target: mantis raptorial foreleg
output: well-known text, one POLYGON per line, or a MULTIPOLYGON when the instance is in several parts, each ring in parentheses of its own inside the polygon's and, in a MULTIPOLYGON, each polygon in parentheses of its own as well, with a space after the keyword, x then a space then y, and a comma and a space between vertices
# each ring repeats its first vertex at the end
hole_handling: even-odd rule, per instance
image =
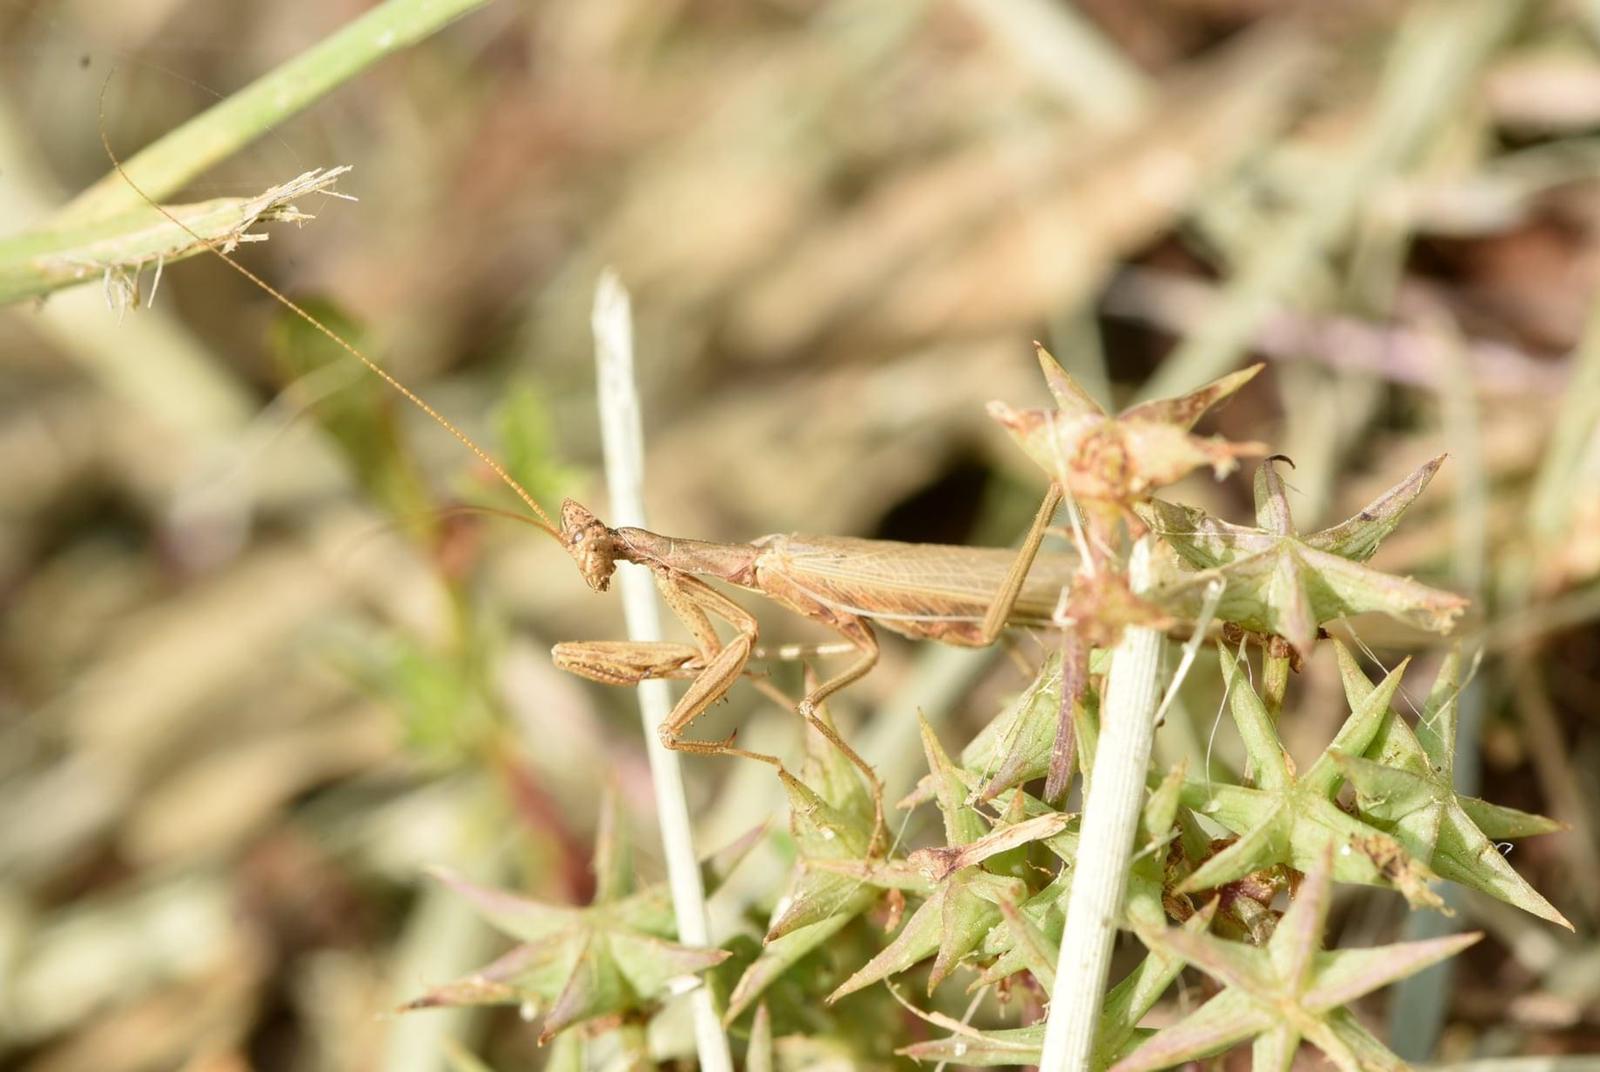
POLYGON ((613 641, 588 641, 557 644, 554 650, 554 661, 560 668, 600 683, 619 686, 636 685, 646 680, 688 678, 696 677, 704 671, 706 665, 700 649, 690 645, 667 642, 613 641))
POLYGON ((742 673, 749 660, 752 645, 748 635, 741 633, 733 638, 692 681, 659 729, 660 740, 667 748, 710 755, 729 750, 734 739, 734 733, 718 742, 687 741, 683 735, 692 723, 711 706, 723 697, 742 673))
MULTIPOLYGON (((698 754, 720 754, 732 751, 733 734, 719 742, 696 742, 682 737, 691 724, 713 704, 725 696, 735 680, 744 672, 753 653, 758 630, 754 617, 705 583, 687 574, 657 571, 658 586, 668 606, 702 644, 698 656, 705 663, 660 728, 661 741, 666 747, 698 754), (722 619, 737 630, 735 637, 722 646, 707 615, 722 619)), ((880 786, 873 771, 826 723, 816 717, 816 708, 825 698, 861 677, 876 664, 878 652, 876 638, 864 620, 851 616, 840 616, 840 620, 828 623, 862 654, 854 664, 827 682, 810 690, 797 706, 797 711, 866 774, 874 799, 876 828, 881 827, 883 811, 880 786)))
POLYGON ((663 746, 677 750, 710 753, 730 750, 733 735, 720 742, 694 742, 683 739, 683 733, 707 708, 723 697, 749 661, 759 630, 754 616, 704 582, 692 576, 674 571, 660 570, 655 572, 659 590, 669 609, 696 638, 703 667, 658 730, 663 746), (724 646, 710 623, 712 615, 733 627, 736 635, 724 646))
MULTIPOLYGON (((664 746, 693 754, 739 754, 778 765, 772 757, 732 747, 732 737, 716 742, 691 741, 681 737, 691 723, 724 693, 751 659, 792 660, 849 653, 861 649, 858 643, 818 645, 786 645, 767 651, 746 647, 743 633, 707 661, 700 648, 669 642, 570 642, 555 646, 556 665, 602 683, 628 685, 655 678, 691 678, 694 682, 661 728, 664 746)), ((818 687, 808 673, 808 706, 795 702, 758 674, 753 683, 778 705, 794 710, 863 774, 874 808, 873 852, 883 847, 884 829, 883 787, 875 771, 818 712, 818 701, 859 677, 872 664, 861 659, 845 674, 818 687)), ((867 633, 875 655, 877 642, 867 633)), ((669 599, 669 605, 676 610, 678 603, 669 599)))
MULTIPOLYGON (((658 731, 663 746, 700 755, 735 753, 774 762, 771 757, 757 755, 732 747, 733 736, 714 742, 693 741, 683 737, 694 721, 725 694, 754 656, 758 629, 754 617, 705 582, 678 571, 656 570, 657 585, 669 609, 697 639, 698 647, 666 642, 598 642, 557 644, 554 654, 558 665, 596 680, 611 683, 637 683, 652 677, 692 678, 690 684, 658 731), (717 618, 734 627, 736 633, 725 645, 716 634, 710 619, 717 618)), ((828 608, 797 587, 778 596, 786 603, 810 604, 808 609, 842 636, 847 643, 828 647, 828 655, 853 650, 859 655, 844 671, 818 686, 812 681, 805 697, 794 707, 802 717, 864 774, 874 807, 873 846, 881 846, 884 818, 882 787, 873 769, 815 712, 826 698, 860 678, 875 665, 878 655, 877 639, 865 619, 828 608)), ((803 655, 819 649, 779 649, 779 655, 803 655)))

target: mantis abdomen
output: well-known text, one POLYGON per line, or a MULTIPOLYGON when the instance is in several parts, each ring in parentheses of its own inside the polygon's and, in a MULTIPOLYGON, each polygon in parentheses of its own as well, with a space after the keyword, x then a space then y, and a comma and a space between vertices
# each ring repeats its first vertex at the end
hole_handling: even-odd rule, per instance
MULTIPOLYGON (((1018 557, 1015 550, 806 535, 780 535, 754 541, 760 552, 755 560, 756 590, 769 595, 791 589, 837 613, 864 618, 902 635, 967 646, 990 643, 978 630, 1018 557)), ((1077 567, 1077 556, 1063 553, 1038 554, 1005 623, 1028 628, 1048 628, 1059 597, 1077 567)))

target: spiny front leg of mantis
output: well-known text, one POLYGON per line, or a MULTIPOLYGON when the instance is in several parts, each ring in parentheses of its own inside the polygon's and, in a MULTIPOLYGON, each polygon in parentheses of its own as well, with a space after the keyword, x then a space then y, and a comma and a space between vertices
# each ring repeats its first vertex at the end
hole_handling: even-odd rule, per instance
MULTIPOLYGON (((579 641, 558 643, 553 650, 555 664, 561 669, 601 684, 629 687, 651 679, 681 680, 696 677, 706 669, 706 662, 700 649, 692 645, 666 641, 579 641)), ((755 646, 750 653, 750 663, 793 662, 838 656, 852 652, 855 645, 843 643, 822 644, 786 644, 769 647, 755 646)), ((746 674, 755 679, 763 675, 746 668, 746 674)), ((793 707, 794 702, 786 699, 782 706, 793 707)))
MULTIPOLYGON (((753 616, 706 583, 689 574, 653 561, 649 563, 665 603, 696 639, 698 647, 668 643, 571 642, 556 645, 552 653, 557 666, 604 683, 631 684, 653 677, 691 678, 689 686, 658 730, 664 747, 701 755, 736 754, 777 765, 775 758, 733 747, 734 734, 716 742, 693 741, 684 736, 692 723, 726 694, 753 658, 759 628, 753 616), (736 634, 724 645, 710 622, 713 617, 732 625, 736 634)), ((869 651, 842 674, 811 690, 794 709, 863 773, 873 803, 874 823, 871 851, 881 851, 885 840, 883 789, 874 769, 816 712, 821 700, 865 674, 876 661, 877 647, 869 626, 851 615, 829 623, 850 641, 847 650, 869 651)), ((828 608, 816 607, 813 614, 830 614, 828 608)))
POLYGON ((701 754, 717 754, 732 749, 733 734, 719 742, 698 742, 685 739, 684 732, 702 714, 725 695, 744 670, 753 652, 759 629, 753 615, 698 578, 660 566, 653 571, 665 604, 694 636, 698 644, 698 659, 704 664, 657 731, 664 747, 701 754), (735 635, 724 645, 709 622, 712 615, 734 628, 735 635))
POLYGON ((646 680, 692 678, 705 671, 706 663, 700 650, 694 646, 670 642, 618 641, 559 642, 553 649, 553 662, 560 669, 602 684, 621 686, 636 685, 646 680))

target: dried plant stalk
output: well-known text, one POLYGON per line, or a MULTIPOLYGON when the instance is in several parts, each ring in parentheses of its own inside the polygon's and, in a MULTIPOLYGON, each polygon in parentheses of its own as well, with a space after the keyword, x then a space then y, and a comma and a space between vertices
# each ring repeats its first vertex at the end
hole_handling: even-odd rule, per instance
MULTIPOLYGON (((619 525, 644 527, 642 437, 638 396, 634 378, 630 297, 617 276, 607 270, 597 288, 592 317, 595 338, 600 413, 611 510, 619 525)), ((659 731, 673 706, 667 681, 656 678, 637 685, 679 942, 687 946, 710 947, 704 890, 694 845, 678 756, 663 745, 659 731)), ((618 575, 628 634, 632 641, 658 642, 663 638, 658 603, 649 570, 624 564, 618 575)), ((691 994, 700 1067, 707 1072, 732 1072, 732 1061, 728 1043, 709 988, 690 977, 696 988, 691 994)))
MULTIPOLYGON (((1135 833, 1144 796, 1158 704, 1162 632, 1152 628, 1129 625, 1113 654, 1102 715, 1102 729, 1086 791, 1077 872, 1073 879, 1040 1066, 1041 1072, 1059 1072, 1087 1068, 1095 1037, 1115 933, 1119 925, 1135 833)), ((1136 594, 1150 586, 1152 547, 1148 537, 1135 545, 1128 576, 1136 594)))

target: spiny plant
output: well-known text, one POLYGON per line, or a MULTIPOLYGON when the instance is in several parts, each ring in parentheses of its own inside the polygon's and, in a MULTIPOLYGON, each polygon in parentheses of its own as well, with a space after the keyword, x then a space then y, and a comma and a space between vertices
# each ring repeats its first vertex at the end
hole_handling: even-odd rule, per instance
POLYGON ((1315 762, 1298 771, 1277 728, 1292 670, 1312 657, 1324 623, 1356 613, 1376 613, 1444 633, 1466 606, 1460 597, 1366 565, 1443 461, 1436 457, 1340 525, 1302 536, 1295 527, 1275 457, 1255 472, 1256 525, 1234 525, 1194 507, 1153 499, 1152 492, 1203 465, 1222 473, 1265 447, 1193 436, 1196 420, 1256 372, 1237 373, 1188 396, 1107 416, 1041 348, 1039 355, 1058 410, 992 410, 1074 504, 1081 568, 1058 613, 1071 641, 955 756, 925 718, 919 725, 928 772, 900 808, 937 812, 939 836, 926 846, 881 848, 870 792, 820 710, 799 771, 777 768, 788 801, 792 872, 767 913, 721 952, 678 947, 659 890, 633 891, 606 826, 597 860, 600 893, 589 909, 558 908, 454 882, 493 922, 525 943, 482 972, 432 991, 414 1005, 506 1001, 542 1018, 541 1039, 557 1039, 559 1067, 580 1067, 594 1045, 646 1062, 644 1038, 671 1013, 666 997, 697 972, 712 986, 752 1068, 797 1067, 828 1059, 874 1068, 902 1057, 980 1067, 1040 1063, 1048 1008, 1068 984, 1057 970, 1074 884, 1098 880, 1107 862, 1079 855, 1083 816, 1040 785, 1061 774, 1063 749, 1087 790, 1096 777, 1106 710, 1109 652, 1133 626, 1189 634, 1190 656, 1214 633, 1223 694, 1247 756, 1244 774, 1153 768, 1120 880, 1125 891, 1117 923, 1146 948, 1143 958, 1103 994, 1086 1064, 1119 1072, 1164 1068, 1250 1041, 1254 1069, 1286 1070, 1305 1041, 1343 1070, 1405 1067, 1356 1019, 1351 1002, 1467 948, 1481 936, 1472 933, 1366 949, 1323 948, 1334 884, 1395 889, 1418 911, 1445 910, 1436 884, 1455 881, 1570 929, 1571 923, 1512 869, 1494 842, 1558 829, 1554 821, 1456 794, 1452 780, 1462 654, 1446 654, 1414 727, 1396 709, 1410 661, 1372 682, 1345 644, 1333 642, 1349 713, 1315 762), (1220 985, 1203 1004, 1159 1032, 1142 1023, 1187 966, 1220 985), (1136 591, 1127 574, 1136 541, 1164 549, 1155 580, 1136 591), (941 1009, 957 985, 969 994, 966 1017, 941 1009), (1260 678, 1250 667, 1250 648, 1260 649, 1260 678))
MULTIPOLYGON (((516 1002, 527 1019, 542 1017, 540 1042, 547 1042, 571 1026, 606 1018, 614 1020, 666 995, 673 981, 706 970, 729 959, 724 950, 688 947, 671 941, 675 927, 670 897, 663 883, 637 888, 624 826, 615 822, 614 799, 608 795, 602 809, 594 856, 596 891, 592 903, 584 907, 546 904, 480 886, 443 871, 438 877, 470 900, 493 925, 520 942, 513 950, 463 980, 436 989, 409 1003, 408 1008, 516 1002)), ((748 837, 703 866, 708 885, 721 880, 751 843, 748 837)))
MULTIPOLYGON (((998 403, 990 410, 1048 475, 1051 485, 1019 563, 1033 560, 1041 521, 1066 498, 1079 554, 1055 616, 1065 642, 983 753, 954 762, 924 720, 921 735, 930 775, 906 805, 935 804, 944 842, 902 854, 883 848, 876 783, 817 708, 831 688, 814 689, 795 708, 836 755, 816 756, 797 777, 775 763, 790 799, 797 874, 722 1006, 751 1041, 748 1063, 770 1067, 783 1040, 790 1063, 813 1064, 820 1044, 854 1065, 930 1055, 975 1064, 1039 1063, 1048 1068, 1157 1069, 1252 1038, 1255 1067, 1286 1070, 1304 1038, 1345 1069, 1401 1065, 1343 1006, 1476 940, 1469 935, 1360 954, 1318 950, 1333 880, 1397 888, 1419 909, 1442 905, 1428 883, 1445 875, 1571 926, 1484 847, 1490 836, 1547 830, 1537 817, 1467 805, 1449 786, 1449 741, 1432 727, 1410 738, 1390 709, 1404 666, 1375 687, 1347 666, 1351 714, 1322 757, 1300 777, 1276 733, 1290 671, 1309 657, 1324 622, 1371 611, 1444 633, 1465 608, 1461 598, 1364 565, 1439 467, 1437 458, 1337 527, 1301 536, 1272 457, 1256 473, 1256 526, 1238 526, 1152 494, 1202 466, 1222 475, 1266 447, 1194 436, 1193 425, 1258 371, 1235 373, 1187 395, 1108 414, 1040 347, 1039 360, 1057 407, 1017 413, 998 403), (1218 646, 1225 687, 1250 762, 1236 784, 1170 772, 1140 812, 1121 788, 1146 781, 1161 632, 1188 632, 1187 664, 1216 621, 1241 655, 1218 646), (927 993, 972 970, 973 1014, 991 993, 1021 1025, 1004 1034, 977 1032, 940 1011, 908 1010, 952 1029, 947 1057, 882 1017, 857 1018, 847 1006, 881 986, 901 1002, 896 981, 931 959, 927 993), (1223 981, 1229 988, 1186 1021, 1150 1038, 1140 1023, 1187 962, 1223 981), (1117 925, 1133 931, 1149 952, 1139 967, 1103 994, 1112 931, 1117 925), (1261 646, 1263 690, 1259 694, 1239 664, 1251 638, 1261 646), (1085 812, 1074 816, 1060 806, 1075 768, 1083 773, 1085 812), (840 979, 838 963, 812 963, 851 950, 863 955, 840 979), (1355 815, 1334 799, 1346 777, 1355 785, 1355 815), (1067 954, 1079 940, 1093 950, 1079 975, 1067 954), (1237 836, 1212 840, 1207 820, 1237 836), (861 930, 884 927, 863 952, 861 930), (1042 762, 1043 794, 1027 792, 1042 762), (1292 906, 1280 917, 1274 903, 1287 890, 1292 906), (1097 804, 1097 784, 1120 787, 1097 804)), ((540 1041, 561 1040, 558 1066, 585 1066, 585 1038, 602 1039, 631 1067, 657 1052, 649 1033, 674 1007, 666 999, 734 953, 680 944, 660 890, 630 893, 627 874, 602 861, 597 901, 584 910, 548 905, 456 881, 457 888, 522 945, 477 973, 424 995, 414 1006, 512 1002, 543 1022, 540 1041)), ((508 484, 506 470, 392 377, 306 312, 279 298, 470 446, 508 484)), ((1453 702, 1446 675, 1438 712, 1453 702)))

